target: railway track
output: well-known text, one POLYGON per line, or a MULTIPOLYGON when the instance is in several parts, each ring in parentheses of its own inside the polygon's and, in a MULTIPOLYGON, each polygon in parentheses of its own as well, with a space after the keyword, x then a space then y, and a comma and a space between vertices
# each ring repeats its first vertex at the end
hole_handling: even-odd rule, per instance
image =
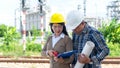
MULTIPOLYGON (((49 58, 47 57, 21 57, 17 58, 11 57, 0 57, 0 62, 14 63, 49 63, 49 58)), ((120 57, 109 57, 105 58, 102 62, 102 64, 120 64, 120 57)))

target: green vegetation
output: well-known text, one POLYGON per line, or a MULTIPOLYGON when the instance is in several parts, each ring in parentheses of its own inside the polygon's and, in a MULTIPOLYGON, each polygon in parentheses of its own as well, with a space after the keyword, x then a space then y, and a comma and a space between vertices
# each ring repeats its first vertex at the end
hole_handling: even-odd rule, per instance
MULTIPOLYGON (((36 43, 35 44, 35 40, 36 40, 38 36, 41 37, 41 31, 37 30, 34 27, 32 31, 31 29, 32 35, 32 40, 29 36, 25 39, 27 39, 26 45, 26 49, 25 53, 23 50, 23 46, 22 42, 19 41, 22 39, 21 34, 16 31, 16 28, 12 27, 9 27, 5 25, 0 25, 0 57, 1 55, 4 56, 13 56, 17 57, 22 56, 40 56, 40 54, 42 47, 43 44, 40 44, 40 42, 36 43)), ((120 38, 120 23, 117 23, 119 22, 113 19, 112 21, 107 23, 106 25, 104 21, 104 23, 101 28, 98 29, 104 36, 106 40, 107 44, 110 49, 110 53, 109 56, 118 56, 120 55, 119 51, 120 53, 120 40, 119 42, 120 38)), ((45 36, 44 37, 45 41, 47 38, 51 33, 52 32, 46 32, 44 31, 45 35, 44 33, 45 36)))
POLYGON ((40 56, 40 52, 42 48, 41 49, 41 44, 35 43, 33 43, 32 40, 29 44, 28 41, 26 45, 26 50, 24 54, 23 49, 23 45, 21 44, 17 44, 20 42, 15 42, 8 44, 10 45, 6 45, 4 44, 0 45, 0 51, 1 55, 6 56, 40 56))
POLYGON ((108 43, 108 47, 110 48, 110 52, 109 56, 113 57, 120 56, 120 52, 119 54, 120 50, 120 44, 116 43, 115 44, 111 43, 108 43))
MULTIPOLYGON (((111 20, 113 21, 106 23, 108 24, 103 24, 103 25, 100 29, 99 27, 99 31, 101 31, 101 32, 104 36, 108 45, 109 49, 110 47, 110 52, 109 56, 120 56, 120 52, 119 54, 120 50, 120 23, 115 19, 111 20)), ((104 23, 105 23, 105 22, 104 21, 104 23)))
POLYGON ((37 55, 35 56, 40 55, 41 50, 42 48, 40 43, 35 43, 36 36, 37 36, 39 32, 38 32, 34 30, 33 29, 33 34, 34 36, 31 40, 28 36, 27 38, 26 45, 26 50, 24 54, 23 48, 23 44, 22 43, 24 42, 21 41, 20 43, 21 38, 20 33, 19 33, 15 30, 17 29, 13 27, 9 27, 5 25, 0 25, 0 55, 5 56, 30 56, 37 55))
POLYGON ((102 24, 104 25, 100 28, 99 29, 103 34, 105 38, 107 41, 107 42, 118 43, 120 44, 120 23, 115 19, 113 19, 109 24, 109 22, 106 24, 102 24))

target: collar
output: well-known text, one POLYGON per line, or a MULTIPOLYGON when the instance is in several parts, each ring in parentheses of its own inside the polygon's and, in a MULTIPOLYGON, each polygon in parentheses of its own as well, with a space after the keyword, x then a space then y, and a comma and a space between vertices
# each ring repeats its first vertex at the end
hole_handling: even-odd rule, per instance
MULTIPOLYGON (((62 32, 59 37, 64 38, 65 36, 64 32, 63 34, 62 32)), ((53 37, 55 37, 55 34, 52 34, 53 37)))

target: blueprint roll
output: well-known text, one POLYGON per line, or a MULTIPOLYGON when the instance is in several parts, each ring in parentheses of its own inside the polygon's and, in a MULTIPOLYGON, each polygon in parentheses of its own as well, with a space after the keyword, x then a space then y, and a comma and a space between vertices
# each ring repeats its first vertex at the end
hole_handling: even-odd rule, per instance
MULTIPOLYGON (((89 41, 87 41, 81 53, 82 54, 86 54, 84 55, 89 56, 90 55, 92 51, 95 46, 93 42, 89 41)), ((77 59, 77 63, 76 63, 74 68, 83 68, 84 64, 79 62, 77 59)))

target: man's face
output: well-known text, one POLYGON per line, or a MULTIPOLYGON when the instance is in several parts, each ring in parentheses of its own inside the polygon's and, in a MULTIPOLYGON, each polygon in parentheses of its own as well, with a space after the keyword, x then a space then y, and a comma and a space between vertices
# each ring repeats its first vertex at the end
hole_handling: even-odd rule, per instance
POLYGON ((85 23, 82 22, 82 23, 77 26, 74 30, 74 32, 78 34, 78 33, 82 32, 83 28, 84 30, 85 23))

